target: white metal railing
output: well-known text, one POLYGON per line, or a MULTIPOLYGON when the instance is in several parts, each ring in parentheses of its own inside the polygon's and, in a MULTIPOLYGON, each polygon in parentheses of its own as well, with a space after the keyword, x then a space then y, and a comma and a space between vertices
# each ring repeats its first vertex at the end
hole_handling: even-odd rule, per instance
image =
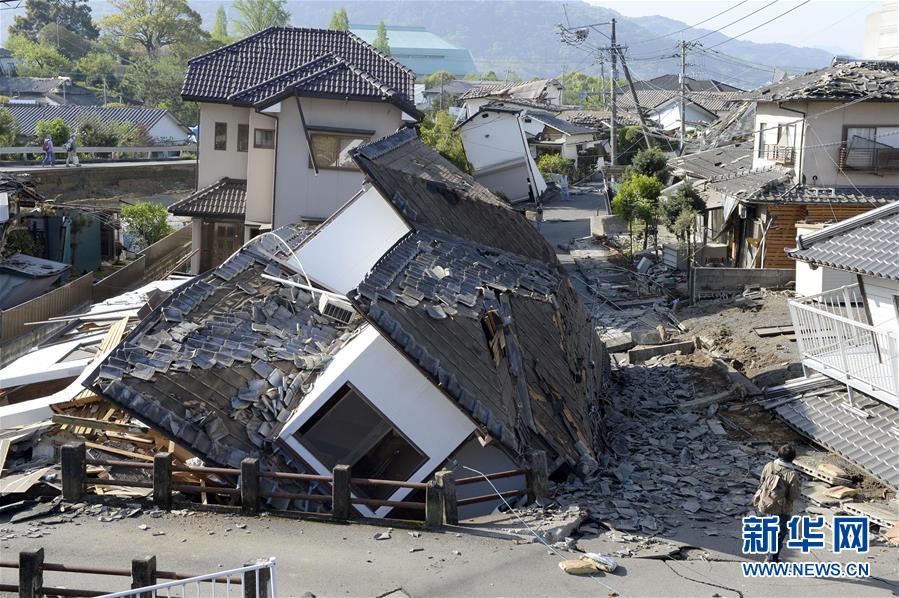
MULTIPOLYGON (((77 154, 135 154, 169 152, 197 152, 197 143, 186 143, 184 144, 170 144, 154 146, 93 146, 77 147, 77 154)), ((0 156, 11 154, 29 154, 42 155, 44 152, 41 146, 17 146, 13 147, 0 147, 0 156)), ((63 147, 54 147, 54 155, 65 157, 66 151, 63 147)))
POLYGON ((208 596, 215 598, 234 598, 247 596, 246 586, 249 572, 251 578, 255 578, 255 592, 251 595, 257 598, 278 598, 275 570, 275 557, 266 560, 256 564, 189 578, 171 581, 104 595, 99 598, 137 598, 148 593, 153 597, 177 597, 182 598, 208 596), (236 575, 243 577, 243 584, 231 583, 231 578, 236 575), (262 575, 265 570, 268 575, 262 575))
POLYGON ((804 364, 861 391, 899 407, 899 339, 894 333, 878 329, 866 323, 864 299, 857 285, 850 285, 823 293, 790 301, 790 309, 800 354, 804 364))

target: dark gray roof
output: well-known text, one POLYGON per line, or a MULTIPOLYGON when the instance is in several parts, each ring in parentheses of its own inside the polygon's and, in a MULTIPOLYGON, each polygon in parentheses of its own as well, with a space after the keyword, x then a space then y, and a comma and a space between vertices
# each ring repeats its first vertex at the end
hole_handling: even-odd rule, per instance
MULTIPOLYGON (((786 190, 793 172, 787 168, 775 166, 767 169, 741 171, 727 175, 718 177, 707 185, 708 188, 722 194, 734 197, 740 200, 749 202, 762 201, 758 198, 765 196, 771 188, 776 189, 786 190)), ((778 197, 771 192, 770 196, 778 197)))
POLYGON ((500 442, 519 455, 527 448, 547 450, 572 466, 595 459, 595 438, 589 411, 596 397, 587 396, 587 341, 592 328, 565 276, 554 265, 528 259, 421 225, 386 254, 352 295, 353 302, 438 386, 500 442), (501 357, 497 362, 485 333, 484 317, 493 310, 505 338, 501 357))
MULTIPOLYGON (((347 325, 320 316, 311 294, 261 278, 263 273, 286 279, 298 274, 288 265, 292 253, 269 235, 261 235, 216 269, 198 277, 178 289, 140 323, 88 378, 85 385, 212 465, 238 468, 243 457, 260 457, 262 470, 304 470, 300 463, 288 463, 288 458, 272 443, 288 414, 296 407, 332 358, 365 323, 362 317, 347 325)), ((274 231, 293 250, 297 249, 311 230, 294 225, 274 231)), ((283 491, 304 492, 305 484, 278 480, 278 485, 283 491)), ((269 491, 276 490, 273 479, 262 480, 269 491)))
POLYGON ((188 197, 173 204, 169 208, 169 212, 175 215, 197 217, 211 216, 244 219, 246 212, 246 196, 247 184, 246 180, 225 177, 213 184, 197 191, 188 197))
POLYGON ((787 79, 772 85, 760 88, 747 94, 745 98, 773 102, 786 101, 848 101, 870 96, 866 101, 894 102, 899 101, 899 61, 855 61, 853 62, 838 62, 832 66, 787 79))
MULTIPOLYGON (((744 92, 723 92, 710 91, 706 92, 688 92, 684 95, 688 101, 710 112, 721 112, 728 109, 732 101, 740 100, 743 96, 744 92)), ((646 109, 652 109, 679 97, 679 92, 675 91, 646 89, 635 91, 641 108, 646 109)), ((617 101, 620 108, 628 110, 636 109, 631 93, 619 95, 617 101)))
POLYGON ((671 159, 669 162, 674 168, 682 170, 691 175, 711 181, 741 173, 751 170, 752 162, 752 153, 753 147, 751 143, 738 143, 671 159))
MULTIPOLYGON (((61 105, 57 106, 45 105, 20 105, 10 104, 5 107, 12 116, 21 132, 28 135, 35 134, 36 123, 40 120, 51 120, 60 117, 72 130, 76 129, 82 121, 92 118, 96 118, 105 123, 129 123, 149 129, 161 120, 169 111, 159 108, 122 108, 94 106, 61 105)), ((184 129, 184 136, 186 139, 190 132, 187 127, 181 125, 184 129)))
POLYGON ((461 100, 495 96, 495 97, 516 98, 526 100, 535 100, 540 101, 545 100, 547 91, 560 83, 554 79, 541 79, 522 83, 497 82, 481 85, 471 88, 460 96, 461 100))
POLYGON ((753 198, 754 203, 830 204, 870 205, 872 207, 899 200, 899 187, 843 186, 821 188, 805 186, 792 186, 786 183, 769 187, 762 193, 753 198))
MULTIPOLYGON (((679 75, 671 74, 666 74, 647 80, 640 80, 634 81, 633 85, 636 90, 662 90, 680 92, 680 84, 679 75)), ((722 82, 714 80, 699 80, 689 77, 685 77, 685 86, 688 91, 740 92, 744 90, 722 82)), ((621 85, 615 90, 620 94, 628 93, 628 85, 621 85)))
POLYGON ((414 129, 404 129, 395 134, 361 148, 354 153, 356 163, 382 195, 390 200, 411 226, 428 225, 447 232, 524 256, 549 262, 556 262, 555 253, 541 235, 524 217, 470 176, 460 170, 421 141, 414 129))
MULTIPOLYGON (((599 130, 602 127, 608 128, 611 118, 611 110, 584 110, 579 108, 577 109, 566 109, 561 114, 561 118, 573 123, 599 130)), ((633 125, 641 123, 638 115, 619 109, 617 115, 618 124, 633 125)))
POLYGON ((797 240, 798 248, 787 251, 790 257, 804 262, 872 276, 899 280, 899 199, 884 206, 853 217, 810 234, 802 235, 797 240))
POLYGON ((584 134, 591 134, 596 132, 595 129, 584 126, 553 116, 549 114, 532 112, 528 111, 528 116, 545 124, 563 133, 571 135, 584 134))
POLYGON ((395 60, 381 53, 357 36, 349 32, 305 28, 273 27, 212 52, 189 60, 181 97, 187 100, 252 105, 274 101, 292 94, 317 97, 386 100, 399 104, 403 110, 414 116, 420 115, 411 103, 414 96, 414 73, 395 60))

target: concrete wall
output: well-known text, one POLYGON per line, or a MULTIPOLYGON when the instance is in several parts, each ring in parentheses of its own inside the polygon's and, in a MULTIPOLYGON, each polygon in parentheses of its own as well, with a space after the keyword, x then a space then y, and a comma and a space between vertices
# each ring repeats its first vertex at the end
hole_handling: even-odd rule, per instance
POLYGON ((329 289, 345 295, 357 286, 378 260, 411 229, 374 187, 369 187, 333 216, 331 220, 320 228, 298 251, 298 257, 310 278, 329 289))
POLYGON ((783 288, 790 282, 795 281, 795 269, 729 268, 711 268, 694 268, 691 272, 692 301, 742 291, 748 285, 770 288, 783 288))
MULTIPOLYGON (((292 100, 282 102, 279 118, 279 132, 277 141, 274 228, 303 219, 326 219, 358 192, 363 182, 362 173, 357 170, 320 170, 316 176, 310 164, 306 137, 301 129, 296 102, 292 100)), ((372 140, 394 133, 403 123, 401 111, 390 103, 342 101, 305 98, 301 100, 306 123, 310 127, 335 127, 347 129, 373 130, 372 140)))
POLYGON ((862 282, 871 316, 872 325, 883 331, 890 331, 899 336, 899 281, 867 276, 862 276, 862 282))
MULTIPOLYGON (((311 466, 322 474, 330 474, 292 435, 348 381, 355 387, 415 445, 428 456, 428 460, 409 480, 418 482, 425 481, 475 430, 474 424, 413 365, 372 326, 367 326, 337 354, 325 371, 317 378, 311 391, 285 425, 280 437, 286 442, 311 466)), ((356 505, 358 510, 367 515, 384 516, 390 511, 390 507, 381 507, 372 512, 366 506, 356 505)), ((401 500, 410 493, 411 489, 398 489, 389 500, 401 500)))
POLYGON ((276 153, 274 148, 254 148, 254 129, 269 129, 275 131, 277 147, 278 123, 277 115, 265 115, 254 111, 250 114, 249 125, 249 149, 247 157, 247 202, 246 221, 263 224, 272 224, 272 207, 275 176, 275 157, 276 153))
POLYGON ((191 190, 195 188, 197 171, 196 161, 180 160, 167 163, 147 164, 143 163, 119 164, 111 164, 103 167, 95 166, 77 169, 60 167, 42 169, 38 167, 27 173, 40 192, 49 198, 59 198, 67 200, 90 198, 104 198, 138 194, 154 195, 175 191, 191 190))
MULTIPOLYGON (((250 152, 237 152, 238 124, 249 124, 251 108, 237 107, 222 104, 208 103, 200 103, 199 131, 199 170, 197 184, 199 189, 206 187, 225 177, 247 179, 248 156, 250 152), (223 122, 227 124, 227 137, 226 150, 214 150, 215 122, 223 122)), ((252 131, 250 131, 250 148, 252 148, 252 131)))
MULTIPOLYGON (((680 111, 679 102, 673 102, 660 107, 658 111, 653 111, 652 116, 660 125, 663 130, 670 130, 679 129, 680 125, 680 111)), ((706 123, 714 121, 716 117, 705 110, 700 108, 688 101, 685 106, 685 112, 688 130, 696 127, 689 123, 706 123)))
POLYGON ((884 1, 881 6, 881 10, 868 15, 866 19, 863 56, 867 59, 884 60, 899 60, 899 1, 884 1))

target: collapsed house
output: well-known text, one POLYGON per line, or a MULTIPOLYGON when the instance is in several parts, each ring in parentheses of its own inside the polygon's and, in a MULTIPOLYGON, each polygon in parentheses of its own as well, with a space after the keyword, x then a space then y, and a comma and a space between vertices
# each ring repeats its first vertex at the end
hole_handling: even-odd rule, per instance
MULTIPOLYGON (((524 462, 531 450, 546 451, 551 471, 587 473, 595 469, 603 447, 601 391, 609 361, 554 253, 536 230, 519 214, 421 142, 413 130, 407 129, 357 150, 353 158, 368 180, 365 188, 316 229, 298 223, 254 238, 218 267, 183 286, 144 319, 91 375, 85 385, 211 465, 238 467, 245 456, 259 457, 261 469, 326 474, 337 464, 350 465, 354 476, 420 482, 440 469, 466 466, 485 472, 504 471, 524 462)), ((327 484, 264 478, 266 491, 331 492, 327 484)), ((352 489, 357 497, 402 500, 411 490, 380 487, 352 489)), ((318 503, 272 498, 273 507, 315 510, 318 503)), ((355 505, 361 514, 384 517, 392 508, 355 505)), ((523 476, 500 480, 500 490, 524 488, 523 476)), ((490 492, 484 483, 459 488, 460 495, 490 492)), ((467 506, 462 517, 480 512, 467 506)))

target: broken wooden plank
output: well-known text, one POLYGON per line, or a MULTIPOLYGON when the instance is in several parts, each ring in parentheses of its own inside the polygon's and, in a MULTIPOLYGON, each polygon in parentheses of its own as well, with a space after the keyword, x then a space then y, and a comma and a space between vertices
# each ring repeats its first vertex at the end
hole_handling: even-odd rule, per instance
POLYGON ((152 462, 154 458, 152 455, 146 455, 134 452, 107 446, 97 443, 87 441, 84 443, 86 447, 95 449, 100 451, 140 460, 152 462))
POLYGON ((681 409, 691 409, 695 407, 703 407, 713 403, 718 403, 732 397, 736 389, 736 385, 731 385, 729 388, 721 392, 692 400, 683 402, 677 406, 681 409))
POLYGON ((135 424, 125 424, 108 421, 58 414, 56 414, 51 418, 54 423, 71 425, 89 429, 97 429, 107 431, 126 433, 146 433, 150 430, 146 426, 135 424))

